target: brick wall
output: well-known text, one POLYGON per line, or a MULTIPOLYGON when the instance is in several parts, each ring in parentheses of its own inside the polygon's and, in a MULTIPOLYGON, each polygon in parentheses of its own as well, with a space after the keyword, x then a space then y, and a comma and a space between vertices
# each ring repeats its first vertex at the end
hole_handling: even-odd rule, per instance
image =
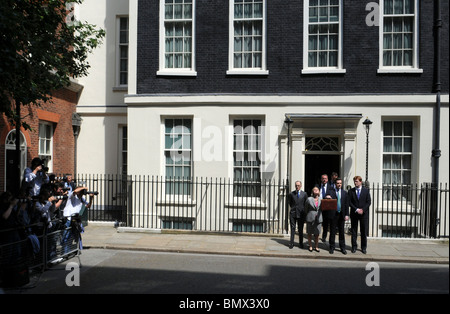
MULTIPOLYGON (((58 174, 65 173, 74 173, 74 138, 72 128, 72 115, 76 110, 78 93, 65 89, 54 91, 52 102, 45 103, 38 107, 22 107, 21 110, 23 120, 30 125, 31 130, 22 130, 27 140, 27 166, 29 166, 33 158, 38 156, 39 142, 39 121, 46 121, 53 124, 53 172, 58 174)), ((0 119, 0 191, 4 191, 5 173, 5 142, 8 132, 15 128, 8 123, 5 116, 1 114, 0 119)))
MULTIPOLYGON (((152 93, 329 93, 408 93, 431 93, 433 85, 433 1, 419 1, 420 36, 419 65, 423 70, 423 74, 378 74, 379 58, 379 27, 367 27, 365 20, 368 13, 365 9, 367 1, 344 1, 344 18, 343 22, 344 46, 344 63, 346 74, 302 75, 303 61, 303 1, 289 1, 273 0, 267 1, 267 68, 270 74, 266 76, 227 76, 228 58, 229 1, 196 0, 196 77, 159 77, 155 75, 159 68, 159 1, 149 0, 140 0, 138 11, 138 47, 137 90, 139 94, 152 93)), ((448 35, 448 1, 443 1, 442 6, 442 14, 444 25, 442 32, 442 91, 448 94, 448 40, 444 40, 448 35)))

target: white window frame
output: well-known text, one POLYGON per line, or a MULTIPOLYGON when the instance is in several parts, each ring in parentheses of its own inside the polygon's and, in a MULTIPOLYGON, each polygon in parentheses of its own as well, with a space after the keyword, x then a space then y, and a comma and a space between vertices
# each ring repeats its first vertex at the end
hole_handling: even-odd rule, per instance
POLYGON ((127 47, 128 52, 127 55, 127 60, 129 60, 129 52, 130 54, 129 47, 129 17, 127 16, 117 16, 116 19, 116 75, 115 84, 116 88, 126 88, 128 85, 128 81, 129 65, 127 65, 127 84, 121 84, 121 70, 121 58, 122 60, 121 51, 121 47, 127 47), (121 25, 121 21, 122 17, 127 19, 127 42, 122 44, 121 39, 121 31, 120 27, 121 25))
POLYGON ((39 143, 38 150, 38 154, 39 158, 44 159, 48 162, 47 163, 46 165, 49 169, 49 172, 53 171, 53 143, 54 127, 52 123, 44 121, 39 121, 38 132, 39 143), (50 154, 41 154, 41 140, 48 141, 49 141, 49 146, 50 154), (41 131, 41 126, 50 127, 50 138, 41 138, 40 129, 41 131))
POLYGON ((261 0, 263 3, 263 14, 262 18, 248 19, 241 18, 237 20, 262 20, 262 46, 261 67, 245 68, 234 68, 234 23, 236 20, 234 17, 235 0, 230 0, 229 5, 229 66, 226 75, 268 75, 269 71, 267 69, 266 57, 267 55, 267 15, 266 11, 267 7, 267 0, 261 0))
POLYGON ((380 12, 379 17, 380 18, 379 25, 379 66, 378 73, 423 73, 423 69, 419 69, 419 9, 418 0, 414 0, 414 14, 400 14, 384 15, 384 0, 380 0, 379 8, 380 12), (395 17, 401 17, 414 16, 413 39, 413 59, 412 66, 384 66, 383 56, 384 44, 384 19, 386 16, 395 17))
MULTIPOLYGON (((161 128, 163 137, 162 140, 162 147, 163 151, 162 162, 164 177, 166 181, 169 180, 188 184, 192 184, 193 173, 194 173, 193 152, 194 154, 193 144, 194 140, 193 135, 193 117, 189 116, 167 116, 162 118, 161 128), (174 152, 178 158, 182 158, 184 163, 185 154, 189 155, 189 164, 180 164, 183 172, 180 178, 173 172, 171 177, 167 172, 167 168, 166 157, 167 152, 174 152), (166 124, 168 120, 190 120, 191 122, 191 126, 190 133, 186 133, 184 129, 176 131, 175 128, 173 133, 166 133, 166 124), (181 136, 181 139, 175 140, 170 148, 166 148, 166 136, 181 136), (188 148, 184 148, 184 136, 189 135, 190 147, 188 148), (184 174, 185 167, 190 167, 190 173, 187 178, 184 174), (181 145, 181 147, 174 147, 174 144, 181 145)), ((168 199, 175 199, 178 201, 190 199, 192 192, 192 185, 190 189, 188 188, 189 193, 177 192, 171 190, 167 190, 167 184, 163 186, 164 194, 168 199)), ((171 166, 175 169, 174 165, 171 166)))
POLYGON ((263 163, 262 159, 264 143, 265 140, 264 135, 263 128, 265 128, 265 119, 258 117, 235 116, 231 118, 231 124, 232 140, 230 144, 232 145, 231 150, 231 176, 233 184, 233 189, 232 193, 234 202, 236 204, 252 204, 254 205, 259 204, 263 197, 262 184, 262 173, 261 168, 263 163), (244 178, 244 169, 256 169, 256 165, 244 165, 245 161, 244 154, 252 154, 252 157, 259 159, 259 181, 242 181, 243 187, 255 185, 260 185, 259 193, 247 195, 241 191, 242 195, 234 195, 238 192, 235 190, 235 185, 239 185, 240 180, 236 180, 235 169, 242 169, 241 178, 244 178), (249 130, 245 127, 243 128, 241 133, 235 133, 235 121, 245 121, 247 120, 252 121, 249 130), (238 156, 242 163, 241 165, 235 165, 235 154, 239 154, 238 156), (242 136, 242 141, 239 139, 239 143, 243 145, 235 146, 236 139, 242 136), (254 120, 259 122, 259 127, 255 128, 254 120), (247 138, 247 142, 249 146, 245 149, 245 138, 247 138), (257 133, 253 133, 254 130, 257 133))
MULTIPOLYGON (((414 116, 384 116, 381 120, 381 155, 381 174, 380 181, 385 189, 385 193, 392 193, 386 188, 393 186, 401 191, 402 187, 413 186, 417 180, 419 173, 419 144, 418 146, 419 138, 419 132, 418 128, 420 127, 419 118, 414 116), (404 136, 403 131, 401 136, 392 135, 392 138, 412 138, 412 152, 384 152, 384 138, 390 136, 385 136, 384 123, 386 122, 402 122, 402 128, 405 122, 412 122, 412 136, 404 136), (410 183, 400 182, 393 182, 391 176, 391 183, 385 183, 384 178, 384 171, 392 171, 393 167, 384 169, 384 156, 386 155, 411 156, 410 183)), ((399 206, 414 205, 410 208, 414 208, 415 204, 415 200, 413 199, 398 198, 398 199, 383 195, 385 204, 389 204, 395 201, 399 206)), ((396 171, 401 171, 401 176, 406 168, 402 166, 396 171)))
POLYGON ((162 76, 195 76, 197 75, 195 62, 196 58, 195 54, 196 38, 196 32, 195 28, 196 20, 196 9, 195 11, 196 4, 196 0, 192 0, 192 19, 185 19, 175 20, 181 22, 190 21, 192 25, 192 35, 191 68, 166 68, 165 63, 165 35, 166 31, 165 26, 165 0, 160 0, 160 22, 159 45, 159 70, 157 71, 157 75, 162 76))
MULTIPOLYGON (((309 24, 310 26, 309 17, 309 9, 310 1, 306 0, 304 2, 304 23, 303 28, 304 32, 303 39, 303 65, 302 74, 317 74, 330 73, 343 74, 347 72, 343 67, 343 0, 339 0, 339 24, 338 28, 339 32, 338 39, 338 55, 337 66, 333 67, 309 67, 309 24)), ((323 24, 328 24, 331 22, 327 22, 323 24)))
MULTIPOLYGON (((382 143, 383 147, 382 152, 383 161, 382 172, 382 179, 383 185, 411 185, 414 181, 414 174, 415 162, 414 164, 415 156, 414 151, 415 145, 415 123, 414 119, 402 118, 386 118, 382 120, 383 125, 382 132, 382 143), (391 168, 384 168, 384 157, 389 155, 390 156, 397 156, 401 157, 406 156, 410 156, 411 158, 410 165, 409 169, 402 166, 399 168, 395 168, 403 177, 403 172, 409 170, 410 174, 410 182, 405 183, 401 177, 401 182, 393 182, 392 173, 395 170, 391 164, 391 168), (384 140, 388 138, 395 139, 402 139, 402 150, 397 152, 395 151, 384 151, 384 140), (385 134, 386 130, 384 128, 384 123, 392 123, 393 133, 395 123, 402 123, 402 134, 400 135, 391 134, 389 136, 385 134), (404 151, 403 146, 403 141, 406 139, 411 139, 411 152, 404 151), (408 135, 403 134, 404 130, 404 126, 406 122, 411 123, 411 135, 407 136, 408 135), (390 171, 391 173, 390 183, 385 183, 384 178, 384 171, 390 171)), ((392 143, 392 147, 394 147, 394 143, 392 143)))
POLYGON ((127 125, 119 125, 119 134, 118 132, 119 138, 118 165, 119 174, 123 175, 127 175, 128 171, 128 129, 127 125), (126 160, 124 160, 124 155, 126 156, 126 160))

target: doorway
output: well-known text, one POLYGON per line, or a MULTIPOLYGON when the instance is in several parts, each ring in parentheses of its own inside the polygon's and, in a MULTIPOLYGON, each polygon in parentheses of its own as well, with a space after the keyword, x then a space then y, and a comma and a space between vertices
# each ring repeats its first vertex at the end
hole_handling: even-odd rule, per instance
MULTIPOLYGON (((17 172, 15 170, 14 165, 14 161, 16 157, 15 144, 16 146, 16 131, 12 129, 8 134, 6 138, 5 145, 5 190, 10 190, 14 186, 14 182, 18 179, 15 177, 17 172)), ((24 135, 20 132, 20 168, 20 183, 23 178, 23 172, 26 167, 27 145, 26 140, 24 135)))
POLYGON ((320 184, 321 174, 328 174, 329 178, 330 178, 332 172, 340 173, 340 164, 341 156, 338 154, 305 154, 305 176, 304 189, 307 194, 310 195, 312 189, 316 184, 320 184))

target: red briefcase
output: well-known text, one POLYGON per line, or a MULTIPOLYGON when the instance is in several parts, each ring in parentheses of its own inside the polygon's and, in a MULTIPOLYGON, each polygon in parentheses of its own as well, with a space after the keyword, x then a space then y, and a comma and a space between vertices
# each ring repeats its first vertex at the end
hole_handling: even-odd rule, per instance
POLYGON ((337 210, 337 199, 322 199, 321 202, 321 207, 322 211, 337 210))

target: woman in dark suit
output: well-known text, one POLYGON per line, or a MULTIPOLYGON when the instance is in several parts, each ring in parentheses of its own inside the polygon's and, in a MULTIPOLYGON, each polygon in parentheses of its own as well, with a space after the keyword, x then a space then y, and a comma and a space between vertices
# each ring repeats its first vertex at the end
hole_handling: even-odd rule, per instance
POLYGON ((314 251, 320 252, 318 246, 319 240, 319 236, 321 232, 322 218, 322 214, 320 208, 321 202, 320 195, 320 191, 318 187, 314 187, 312 190, 312 196, 308 198, 305 205, 305 209, 307 226, 308 242, 309 246, 309 250, 311 253, 313 249, 312 244, 312 237, 314 234, 315 242, 315 246, 314 251))

